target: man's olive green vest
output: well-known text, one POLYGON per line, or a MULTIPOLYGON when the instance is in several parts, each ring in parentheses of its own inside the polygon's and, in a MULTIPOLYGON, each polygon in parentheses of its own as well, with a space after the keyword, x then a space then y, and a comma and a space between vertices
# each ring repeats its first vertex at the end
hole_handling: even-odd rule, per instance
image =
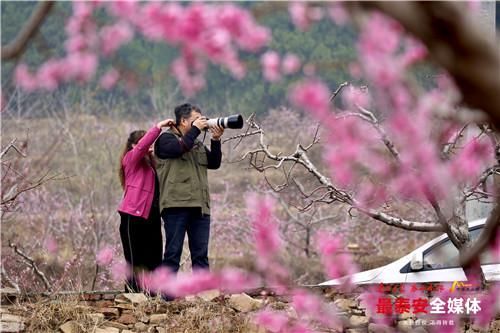
MULTIPOLYGON (((201 207, 203 214, 210 214, 210 202, 208 186, 207 169, 208 164, 206 151, 202 142, 196 139, 193 148, 189 151, 184 153, 181 157, 169 159, 162 159, 156 158, 156 168, 160 186, 160 209, 162 212, 164 208, 183 207, 201 207)), ((166 131, 179 137, 176 132, 166 131)))

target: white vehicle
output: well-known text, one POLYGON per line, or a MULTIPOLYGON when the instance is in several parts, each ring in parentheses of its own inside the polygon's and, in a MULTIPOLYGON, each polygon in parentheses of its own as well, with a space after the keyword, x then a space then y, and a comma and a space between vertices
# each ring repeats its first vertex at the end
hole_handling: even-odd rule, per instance
MULTIPOLYGON (((447 234, 443 234, 422 246, 405 256, 388 265, 321 283, 320 286, 340 285, 348 279, 354 284, 405 283, 448 282, 459 281, 467 281, 463 268, 459 266, 459 255, 458 251, 449 238, 447 234)), ((491 249, 487 249, 480 257, 481 267, 487 281, 500 281, 500 262, 498 253, 494 254, 491 249)), ((481 219, 469 223, 470 236, 472 241, 476 240, 479 236, 484 226, 486 219, 481 219)))

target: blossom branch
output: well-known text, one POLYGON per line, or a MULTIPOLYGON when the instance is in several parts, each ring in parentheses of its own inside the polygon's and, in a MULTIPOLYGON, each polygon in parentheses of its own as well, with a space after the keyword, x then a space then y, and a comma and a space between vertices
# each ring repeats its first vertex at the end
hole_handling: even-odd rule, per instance
POLYGON ((429 53, 435 61, 449 72, 454 79, 463 96, 463 101, 470 106, 483 110, 490 116, 496 127, 500 128, 500 79, 500 58, 495 39, 485 33, 473 18, 464 9, 464 3, 446 2, 394 2, 375 1, 371 2, 356 2, 360 6, 377 9, 399 21, 405 29, 419 39, 427 46, 429 53))
POLYGON ((445 144, 442 153, 442 157, 445 159, 449 159, 450 155, 456 147, 458 142, 464 135, 464 133, 467 128, 469 124, 466 124, 462 126, 462 127, 453 137, 451 141, 445 144))
POLYGON ((470 188, 467 192, 465 192, 462 202, 463 202, 469 199, 470 197, 475 195, 480 192, 483 193, 487 193, 484 191, 478 191, 479 188, 485 188, 486 184, 487 181, 490 176, 499 175, 500 175, 500 166, 496 165, 485 170, 481 176, 479 178, 475 185, 470 188))
POLYGON ((347 192, 339 189, 332 183, 330 179, 321 173, 311 161, 300 143, 294 152, 288 155, 283 155, 280 153, 274 154, 270 151, 268 146, 265 141, 265 132, 255 121, 251 120, 248 125, 259 133, 259 148, 245 153, 241 159, 242 160, 249 158, 249 164, 261 173, 270 168, 277 169, 282 167, 285 162, 292 162, 296 165, 300 165, 316 178, 321 185, 311 193, 307 194, 303 186, 299 185, 296 179, 287 174, 287 178, 293 179, 295 183, 304 197, 310 199, 310 202, 303 207, 298 209, 305 211, 316 203, 325 203, 330 204, 334 202, 344 203, 377 220, 386 224, 407 230, 424 231, 428 232, 433 231, 443 231, 444 228, 442 224, 434 222, 425 222, 411 221, 389 215, 385 213, 372 209, 365 208, 358 202, 347 192), (265 165, 267 159, 277 163, 270 165, 265 165), (311 196, 320 190, 325 190, 312 199, 311 196), (262 159, 258 160, 261 155, 262 159))
POLYGON ((380 122, 379 121, 372 111, 370 111, 360 106, 356 106, 360 112, 371 120, 370 122, 379 134, 384 144, 392 155, 396 160, 399 160, 399 153, 395 146, 395 144, 389 139, 387 134, 384 129, 380 126, 380 122))

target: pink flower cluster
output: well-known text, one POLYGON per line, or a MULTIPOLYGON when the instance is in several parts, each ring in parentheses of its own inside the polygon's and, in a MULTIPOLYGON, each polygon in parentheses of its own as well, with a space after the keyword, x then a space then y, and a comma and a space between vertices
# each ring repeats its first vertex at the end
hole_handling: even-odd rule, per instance
MULTIPOLYGON (((317 236, 317 241, 318 251, 320 255, 323 266, 329 278, 334 279, 353 274, 358 271, 357 267, 349 253, 345 252, 343 247, 343 243, 340 237, 324 232, 320 232, 317 236)), ((349 287, 350 281, 346 280, 344 285, 349 287)))
POLYGON ((144 19, 139 27, 145 36, 157 40, 161 40, 179 47, 182 51, 182 55, 172 65, 172 72, 181 85, 186 95, 192 95, 202 88, 205 84, 203 79, 207 60, 226 67, 237 78, 243 77, 246 71, 245 67, 238 57, 238 49, 250 52, 255 52, 267 44, 270 38, 270 33, 268 29, 257 24, 249 12, 231 4, 216 5, 197 3, 186 6, 181 6, 177 4, 167 4, 149 3, 144 8, 144 19), (193 56, 196 61, 191 61, 193 56))
POLYGON ((359 107, 365 108, 369 108, 371 100, 371 97, 369 93, 367 87, 365 90, 355 86, 351 85, 343 92, 342 98, 347 107, 351 110, 355 110, 359 107))
MULTIPOLYGON (((319 297, 306 290, 295 288, 291 288, 286 268, 278 260, 279 251, 281 247, 281 241, 277 224, 272 212, 275 205, 274 200, 268 196, 260 197, 252 193, 247 201, 248 212, 254 227, 254 233, 257 255, 257 262, 266 283, 278 292, 292 295, 292 305, 297 314, 298 318, 286 312, 281 312, 265 309, 259 312, 255 317, 255 322, 271 332, 301 333, 316 332, 313 328, 319 323, 324 326, 331 327, 340 327, 334 309, 319 297)), ((331 244, 327 244, 328 240, 324 239, 324 247, 330 249, 337 249, 335 241, 331 244)))
POLYGON ((476 323, 481 327, 487 329, 491 323, 495 318, 500 308, 500 302, 497 296, 500 294, 500 283, 496 282, 491 284, 488 288, 487 292, 480 296, 481 304, 481 311, 477 312, 476 323))
POLYGON ((120 21, 116 23, 102 28, 99 33, 101 42, 101 51, 104 56, 108 56, 112 55, 123 45, 127 43, 132 40, 134 33, 131 26, 128 22, 120 21))
POLYGON ((350 20, 348 12, 346 10, 341 2, 332 2, 329 7, 328 10, 329 15, 333 22, 338 25, 341 26, 345 25, 350 20))
POLYGON ((303 289, 297 289, 293 292, 292 305, 298 314, 300 319, 318 322, 327 327, 338 329, 341 324, 338 322, 334 307, 330 305, 317 295, 303 289))
POLYGON ((264 328, 269 332, 292 333, 310 333, 319 332, 314 328, 319 327, 328 327, 340 331, 342 330, 342 325, 336 314, 336 308, 330 303, 325 302, 322 298, 304 289, 293 289, 288 292, 292 295, 291 305, 296 315, 289 311, 285 312, 268 309, 264 309, 258 312, 254 318, 255 323, 264 328))
POLYGON ((117 84, 118 81, 120 77, 120 75, 119 71, 113 68, 111 68, 101 77, 100 82, 101 86, 105 89, 110 89, 117 84))
POLYGON ((94 77, 98 64, 98 56, 95 49, 98 44, 98 38, 96 34, 96 27, 92 19, 92 13, 94 9, 94 5, 90 3, 78 2, 73 3, 73 14, 66 26, 66 30, 68 38, 65 44, 67 53, 65 57, 58 59, 51 59, 42 64, 34 74, 30 73, 27 65, 22 63, 16 67, 15 74, 15 80, 17 84, 27 91, 32 91, 37 89, 54 90, 62 83, 71 81, 88 82, 94 77))
POLYGON ((56 239, 52 237, 48 237, 45 241, 44 244, 45 248, 48 253, 52 255, 56 255, 58 253, 59 247, 58 243, 56 239))
POLYGON ((286 267, 280 262, 279 257, 283 244, 279 230, 279 225, 277 220, 274 216, 272 212, 275 206, 275 202, 273 198, 269 196, 260 197, 255 193, 248 195, 247 204, 247 209, 253 229, 253 236, 255 243, 257 261, 257 265, 261 273, 269 284, 279 292, 286 290, 289 277, 286 267))
POLYGON ((309 79, 299 83, 292 87, 289 93, 289 98, 294 106, 308 111, 322 122, 330 121, 332 117, 330 106, 330 90, 323 82, 318 79, 309 79))
POLYGON ((65 58, 57 60, 49 60, 41 66, 35 74, 30 73, 27 64, 21 64, 16 67, 14 77, 17 84, 27 91, 33 91, 37 89, 54 90, 63 82, 76 81, 81 81, 85 82, 90 80, 94 76, 98 61, 96 55, 88 52, 80 52, 69 55, 65 58))
POLYGON ((279 233, 278 226, 272 212, 276 203, 270 196, 258 197, 256 193, 248 195, 247 204, 247 209, 254 229, 255 245, 258 257, 264 267, 275 257, 278 255, 282 245, 282 241, 279 233))
MULTIPOLYGON (((164 42, 179 48, 182 54, 171 64, 171 70, 186 95, 193 95, 205 85, 204 77, 207 61, 224 66, 237 78, 245 76, 245 65, 239 60, 238 50, 254 52, 266 45, 270 39, 270 33, 268 29, 256 23, 251 14, 246 10, 231 4, 210 4, 196 3, 185 5, 174 3, 151 2, 142 4, 134 1, 112 1, 110 2, 73 2, 73 14, 66 26, 67 37, 66 46, 67 55, 60 59, 52 59, 43 64, 33 75, 23 63, 17 67, 15 77, 17 84, 28 91, 39 89, 53 90, 64 82, 75 81, 88 82, 95 76, 100 57, 110 57, 125 44, 132 40, 135 31, 149 39, 158 42, 164 42), (109 15, 117 20, 109 25, 99 28, 93 18, 94 11, 100 7, 105 7, 109 15)), ((103 87, 109 88, 115 84, 119 77, 115 72, 107 73, 101 80, 103 87)))
POLYGON ((323 9, 320 7, 313 7, 306 3, 308 2, 293 2, 289 4, 288 10, 293 23, 298 28, 303 31, 307 30, 310 26, 312 22, 318 21, 323 18, 323 9))
POLYGON ((300 69, 301 63, 299 58, 294 54, 286 54, 282 61, 279 55, 276 51, 268 51, 261 56, 261 63, 263 70, 263 75, 265 79, 271 82, 275 82, 280 80, 282 74, 288 75, 296 73, 300 69))
POLYGON ((456 181, 468 181, 466 180, 477 178, 484 167, 484 162, 490 160, 493 155, 493 149, 490 142, 486 140, 479 140, 475 138, 472 138, 451 162, 450 169, 456 181))
POLYGON ((254 321, 259 325, 263 326, 267 330, 274 333, 283 332, 287 326, 289 321, 289 318, 285 313, 269 310, 260 311, 255 317, 254 321))
POLYGON ((114 251, 112 247, 106 246, 99 251, 96 257, 96 262, 101 266, 106 266, 110 265, 113 260, 114 256, 114 251))
POLYGON ((378 206, 391 196, 421 201, 445 199, 454 192, 449 190, 459 183, 474 182, 482 171, 491 161, 493 153, 491 145, 485 138, 474 139, 464 145, 462 150, 443 158, 443 144, 464 125, 444 118, 441 114, 455 109, 459 97, 453 84, 439 76, 436 88, 421 92, 409 88, 413 84, 407 72, 410 66, 426 57, 426 50, 420 42, 404 36, 402 28, 395 21, 375 12, 363 27, 358 44, 359 62, 356 66, 358 74, 364 74, 370 83, 370 91, 352 86, 342 91, 343 103, 349 110, 336 109, 334 114, 330 102, 331 89, 318 79, 307 79, 295 85, 289 92, 290 99, 293 105, 309 112, 323 124, 327 132, 325 158, 330 167, 332 179, 341 186, 357 192, 357 202, 363 206, 378 206), (364 182, 361 190, 357 188, 358 180, 370 177, 371 182, 364 182), (375 122, 369 115, 363 113, 367 108, 376 118, 375 122))
MULTIPOLYGON (((324 10, 326 9, 316 6, 312 6, 305 1, 299 2, 291 2, 288 7, 288 12, 293 23, 299 30, 304 31, 308 30, 312 23, 320 21, 324 16, 324 10)), ((342 2, 334 2, 329 2, 327 10, 329 18, 337 25, 342 26, 349 22, 349 15, 342 2)))
POLYGON ((183 272, 174 274, 165 267, 161 267, 152 272, 145 272, 140 274, 140 284, 144 289, 178 298, 196 294, 208 290, 217 289, 223 292, 236 293, 259 287, 259 278, 253 274, 237 269, 231 268, 227 268, 217 272, 213 272, 205 270, 199 270, 191 273, 183 272))

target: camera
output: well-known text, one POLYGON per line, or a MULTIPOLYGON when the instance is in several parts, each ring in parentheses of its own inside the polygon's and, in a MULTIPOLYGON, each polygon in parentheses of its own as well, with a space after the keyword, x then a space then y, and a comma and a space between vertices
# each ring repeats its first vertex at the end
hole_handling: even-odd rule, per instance
POLYGON ((216 118, 208 119, 207 124, 208 122, 208 127, 213 127, 218 125, 222 127, 222 128, 239 129, 243 128, 243 117, 240 115, 230 115, 232 116, 216 118))

